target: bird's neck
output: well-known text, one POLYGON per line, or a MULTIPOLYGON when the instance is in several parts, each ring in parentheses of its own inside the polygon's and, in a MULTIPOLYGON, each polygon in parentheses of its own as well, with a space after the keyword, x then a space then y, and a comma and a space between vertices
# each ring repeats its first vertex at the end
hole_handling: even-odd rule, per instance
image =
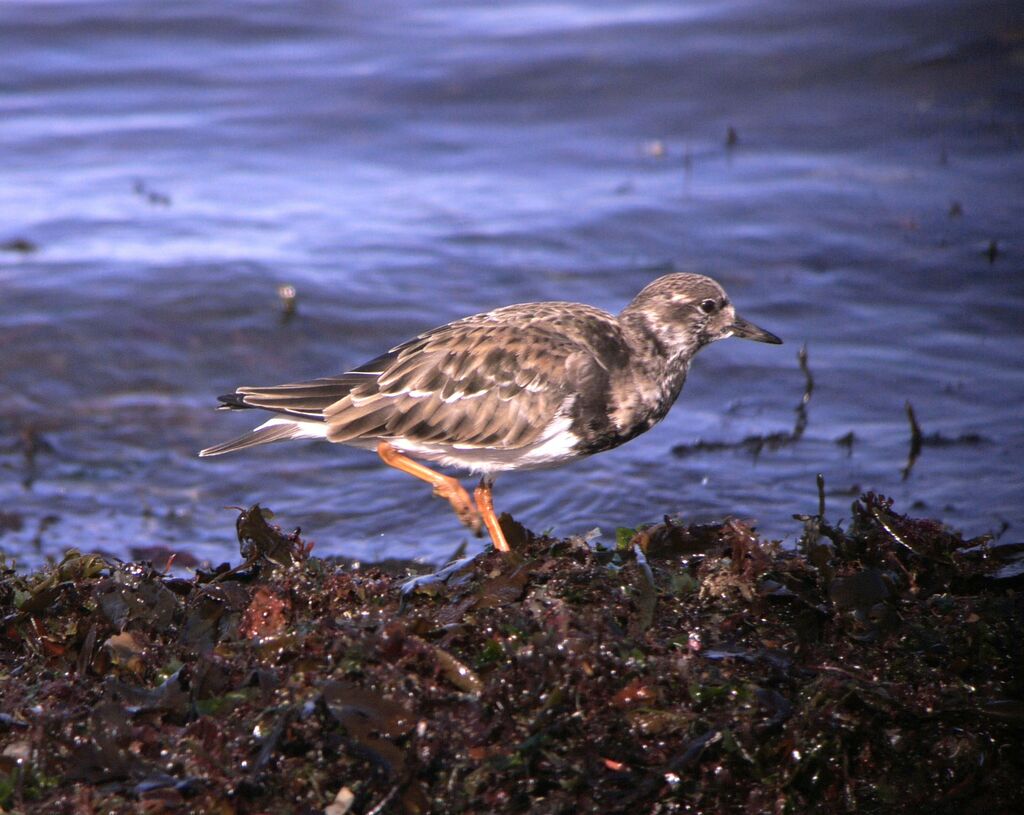
POLYGON ((627 308, 618 318, 626 342, 630 349, 631 363, 631 375, 634 381, 634 396, 645 409, 651 411, 653 420, 658 421, 667 412, 678 396, 685 382, 691 359, 701 345, 692 337, 666 328, 652 320, 648 314, 635 312, 627 308))
POLYGON ((636 359, 649 360, 659 376, 672 376, 679 372, 684 378, 690 360, 703 344, 698 336, 694 336, 686 327, 661 322, 647 312, 627 307, 617 318, 626 341, 636 359))

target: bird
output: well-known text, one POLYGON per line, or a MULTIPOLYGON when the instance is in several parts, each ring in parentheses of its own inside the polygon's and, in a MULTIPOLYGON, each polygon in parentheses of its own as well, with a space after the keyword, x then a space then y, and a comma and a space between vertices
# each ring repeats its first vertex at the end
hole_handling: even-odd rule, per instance
POLYGON ((781 345, 779 337, 740 317, 722 286, 709 276, 673 272, 657 278, 642 289, 618 315, 583 303, 553 301, 511 305, 459 319, 429 330, 342 374, 266 387, 244 386, 218 398, 222 410, 261 410, 273 416, 242 437, 201 450, 200 457, 215 456, 273 442, 297 439, 318 439, 375 451, 384 463, 431 484, 435 495, 448 500, 459 519, 479 536, 485 528, 496 551, 507 552, 511 549, 493 508, 493 483, 499 472, 557 466, 620 446, 653 427, 663 419, 681 392, 695 354, 710 343, 730 337, 781 345), (458 479, 428 465, 465 471, 480 478, 472 500, 458 479))

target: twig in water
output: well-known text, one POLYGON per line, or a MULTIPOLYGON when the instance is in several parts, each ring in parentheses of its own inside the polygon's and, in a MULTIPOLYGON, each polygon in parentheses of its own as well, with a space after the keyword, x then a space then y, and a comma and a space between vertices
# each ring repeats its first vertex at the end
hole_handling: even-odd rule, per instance
POLYGON ((912 405, 908 400, 905 404, 905 408, 910 425, 911 431, 910 449, 906 466, 902 472, 902 480, 906 481, 920 454, 922 447, 923 436, 912 405))
POLYGON ((805 377, 805 388, 800 402, 796 408, 797 417, 792 435, 792 441, 798 441, 802 436, 808 423, 807 408, 812 396, 814 387, 814 381, 808 365, 808 356, 806 342, 798 352, 798 363, 805 377))
POLYGON ((685 445, 677 445, 672 448, 672 454, 684 456, 696 453, 740 448, 749 450, 756 458, 766 448, 773 450, 796 443, 802 438, 808 423, 807 407, 811 399, 814 388, 814 380, 809 368, 806 343, 797 354, 799 366, 805 377, 805 386, 800 401, 795 409, 796 417, 792 431, 748 436, 737 442, 721 442, 698 440, 695 444, 685 445))

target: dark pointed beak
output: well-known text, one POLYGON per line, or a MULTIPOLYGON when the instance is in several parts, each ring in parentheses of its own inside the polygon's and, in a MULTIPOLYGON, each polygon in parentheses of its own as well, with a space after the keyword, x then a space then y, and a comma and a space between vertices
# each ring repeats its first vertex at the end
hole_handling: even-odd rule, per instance
POLYGON ((742 318, 737 316, 731 326, 732 336, 755 341, 773 344, 782 344, 782 340, 775 335, 757 326, 742 318))

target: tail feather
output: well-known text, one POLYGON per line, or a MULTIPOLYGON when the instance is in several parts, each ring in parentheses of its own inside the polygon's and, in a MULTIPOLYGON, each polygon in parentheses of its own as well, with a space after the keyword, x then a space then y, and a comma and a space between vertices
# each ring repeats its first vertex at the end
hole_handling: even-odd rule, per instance
POLYGON ((235 393, 222 395, 217 397, 220 403, 216 409, 223 410, 244 409, 251 406, 245 404, 243 394, 235 393))
POLYGON ((309 436, 307 429, 300 426, 296 423, 275 421, 261 426, 237 438, 205 449, 199 452, 199 457, 206 457, 224 454, 254 446, 280 441, 309 436))

